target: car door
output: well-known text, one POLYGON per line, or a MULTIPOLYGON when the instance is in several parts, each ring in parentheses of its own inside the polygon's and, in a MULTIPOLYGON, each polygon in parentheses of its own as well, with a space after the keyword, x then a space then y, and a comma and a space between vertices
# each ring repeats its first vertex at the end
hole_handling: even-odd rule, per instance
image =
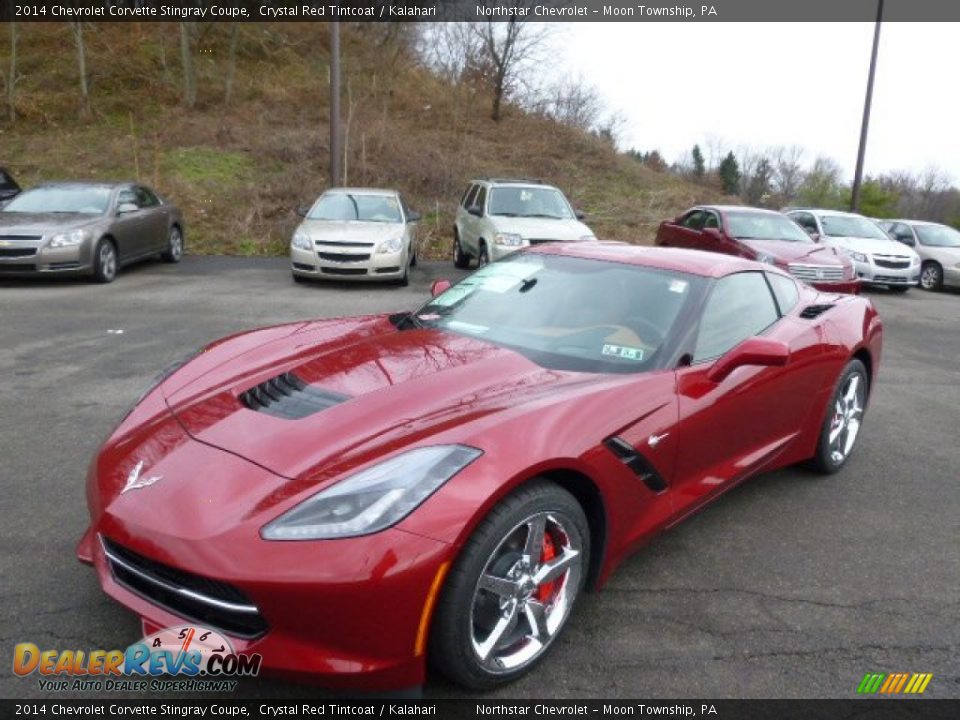
POLYGON ((700 233, 705 217, 705 212, 701 209, 693 209, 680 218, 678 222, 669 223, 664 226, 665 231, 661 244, 665 246, 682 248, 699 249, 700 241, 700 233))
POLYGON ((169 238, 169 223, 167 213, 167 208, 162 205, 156 195, 145 186, 134 186, 134 192, 143 217, 142 223, 143 241, 144 252, 152 251, 161 252, 167 249, 169 238))
MULTIPOLYGON (((814 402, 823 369, 813 359, 819 357, 821 345, 815 325, 800 326, 797 318, 783 317, 771 288, 761 271, 736 273, 717 280, 704 305, 687 365, 677 370, 677 381, 680 446, 675 468, 675 508, 679 519, 767 462, 795 438, 814 402), (716 362, 746 339, 761 336, 785 342, 792 353, 785 367, 746 365, 734 369, 727 377, 715 382, 709 374, 716 362)), ((795 296, 799 296, 795 281, 778 275, 793 286, 795 296)))
POLYGON ((462 249, 469 254, 471 245, 469 236, 472 228, 471 223, 473 216, 469 214, 469 209, 472 205, 479 189, 479 185, 473 183, 467 190, 462 198, 457 214, 457 228, 462 249))
POLYGON ((466 223, 468 228, 466 248, 469 254, 475 257, 479 256, 479 241, 483 235, 487 193, 487 187, 479 184, 477 190, 471 202, 468 206, 468 212, 466 216, 466 223))
POLYGON ((724 230, 719 213, 713 210, 707 209, 704 213, 704 219, 700 234, 698 249, 706 251, 747 257, 751 256, 740 244, 728 236, 724 230))
POLYGON ((110 230, 118 245, 117 249, 119 258, 123 261, 137 257, 146 253, 149 248, 148 241, 145 237, 145 214, 140 207, 140 202, 135 191, 132 186, 125 186, 118 191, 115 199, 114 208, 115 217, 110 230))
POLYGON ((403 197, 398 195, 399 200, 403 215, 404 224, 404 234, 409 250, 409 256, 419 257, 419 244, 418 221, 419 217, 410 208, 403 197))

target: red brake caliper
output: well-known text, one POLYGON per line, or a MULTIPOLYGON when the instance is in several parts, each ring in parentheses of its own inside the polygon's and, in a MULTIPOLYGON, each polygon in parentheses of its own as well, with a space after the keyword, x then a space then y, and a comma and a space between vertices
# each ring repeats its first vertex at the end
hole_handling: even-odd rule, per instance
MULTIPOLYGON (((549 532, 545 532, 541 554, 541 564, 545 564, 555 558, 557 554, 556 547, 552 538, 549 532)), ((559 580, 552 580, 542 584, 538 587, 535 594, 538 601, 545 603, 551 598, 557 586, 559 580)))

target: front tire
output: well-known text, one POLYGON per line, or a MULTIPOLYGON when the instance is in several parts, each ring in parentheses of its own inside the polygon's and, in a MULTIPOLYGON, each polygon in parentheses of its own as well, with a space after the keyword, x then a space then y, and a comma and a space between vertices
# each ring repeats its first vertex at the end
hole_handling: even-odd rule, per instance
POLYGON ((453 257, 455 267, 459 269, 465 269, 469 267, 470 260, 470 256, 465 253, 462 249, 458 232, 455 230, 454 236, 453 257))
POLYGON ((550 482, 537 480, 520 488, 496 506, 473 533, 451 571, 438 604, 431 631, 430 658, 434 667, 453 681, 469 689, 490 689, 510 682, 529 671, 545 655, 564 626, 585 583, 590 555, 589 525, 580 504, 569 492, 550 482))
POLYGON ((167 250, 161 256, 164 261, 170 263, 178 263, 182 260, 183 254, 183 236, 182 232, 178 226, 173 226, 170 231, 167 250))
POLYGON ((852 452, 859 433, 869 391, 869 381, 865 365, 858 359, 852 359, 845 367, 839 378, 830 402, 827 407, 815 456, 810 460, 810 467, 823 474, 832 474, 840 470, 846 463, 852 452))
POLYGON ((93 268, 93 274, 92 278, 94 282, 105 284, 113 282, 117 274, 118 263, 116 245, 108 238, 101 238, 97 244, 94 251, 93 268))
POLYGON ((481 241, 480 244, 478 258, 478 267, 482 267, 489 264, 489 255, 487 247, 485 241, 481 241))
POLYGON ((941 266, 937 262, 929 261, 922 266, 920 281, 920 285, 924 290, 933 291, 938 291, 942 289, 943 281, 943 271, 941 266))

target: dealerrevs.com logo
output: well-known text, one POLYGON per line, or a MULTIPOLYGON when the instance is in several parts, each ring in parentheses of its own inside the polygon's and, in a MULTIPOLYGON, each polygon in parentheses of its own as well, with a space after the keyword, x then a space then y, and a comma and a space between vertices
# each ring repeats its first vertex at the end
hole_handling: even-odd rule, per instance
POLYGON ((200 626, 186 625, 163 629, 147 636, 123 650, 42 650, 34 643, 18 643, 14 649, 13 669, 16 676, 27 677, 37 673, 40 689, 47 692, 68 691, 141 691, 145 692, 174 691, 233 691, 238 683, 234 678, 257 676, 263 657, 259 654, 237 653, 228 639, 217 631, 200 626))

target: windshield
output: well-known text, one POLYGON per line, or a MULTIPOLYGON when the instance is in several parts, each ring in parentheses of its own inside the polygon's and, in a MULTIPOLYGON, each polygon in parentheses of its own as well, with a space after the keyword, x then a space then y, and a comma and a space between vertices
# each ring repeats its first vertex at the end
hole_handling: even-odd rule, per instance
POLYGON ((914 227, 922 245, 937 247, 960 247, 960 232, 950 227, 941 225, 915 225, 914 227))
POLYGON ((74 213, 90 215, 100 215, 107 211, 112 190, 107 187, 42 187, 29 190, 20 194, 2 208, 2 212, 23 213, 74 213))
POLYGON ((538 187, 496 187, 491 192, 488 210, 489 215, 515 217, 526 217, 560 219, 573 219, 574 215, 568 203, 562 193, 555 189, 538 187))
POLYGON ((727 212, 726 217, 727 228, 730 234, 739 239, 751 239, 778 240, 805 243, 813 243, 808 235, 800 229, 798 225, 786 217, 776 214, 741 212, 727 212))
POLYGON ((320 198, 307 215, 307 219, 342 221, 353 221, 398 223, 403 222, 397 197, 390 195, 350 193, 327 193, 320 198))
POLYGON ((515 349, 541 365, 557 369, 590 372, 638 372, 658 367, 662 348, 671 337, 678 315, 704 281, 700 277, 619 263, 532 253, 519 253, 482 268, 428 303, 413 316, 417 324, 472 336, 515 349))
POLYGON ((889 237, 876 225, 865 218, 856 216, 824 215, 819 218, 825 234, 832 237, 852 237, 867 238, 890 241, 889 237))

